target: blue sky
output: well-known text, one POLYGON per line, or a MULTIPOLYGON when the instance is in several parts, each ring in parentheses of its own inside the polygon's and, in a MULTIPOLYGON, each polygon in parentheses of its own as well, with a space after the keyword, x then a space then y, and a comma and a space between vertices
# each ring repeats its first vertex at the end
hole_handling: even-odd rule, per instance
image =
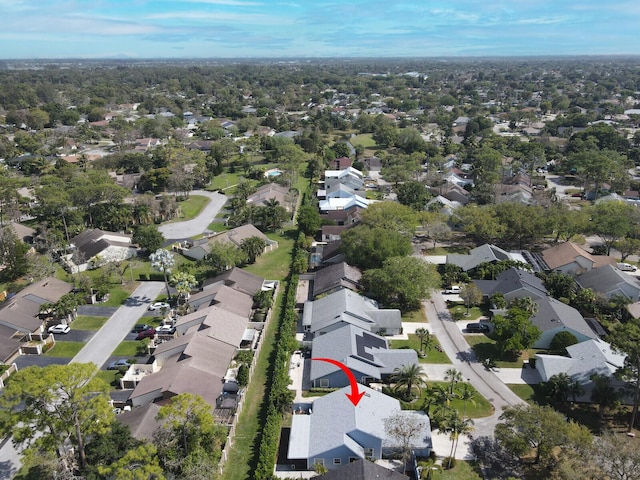
POLYGON ((306 57, 481 56, 640 54, 640 0, 457 0, 446 2, 427 0, 290 0, 0 0, 0 58, 103 58, 107 57, 162 58, 306 57))

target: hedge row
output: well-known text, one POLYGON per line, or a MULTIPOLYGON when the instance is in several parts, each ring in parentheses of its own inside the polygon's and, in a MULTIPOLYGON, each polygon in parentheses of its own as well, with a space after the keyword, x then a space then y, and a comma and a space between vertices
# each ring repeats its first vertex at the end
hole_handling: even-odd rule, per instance
MULTIPOLYGON (((297 319, 297 314, 295 310, 298 279, 298 274, 294 272, 289 277, 283 301, 279 323, 275 338, 275 348, 273 356, 272 375, 268 387, 267 414, 261 437, 257 465, 253 475, 256 480, 266 480, 272 478, 275 465, 282 423, 283 415, 290 406, 295 392, 288 389, 290 381, 288 368, 291 354, 297 347, 297 342, 295 338, 297 319)), ((291 258, 295 259, 301 247, 298 241, 291 258)))

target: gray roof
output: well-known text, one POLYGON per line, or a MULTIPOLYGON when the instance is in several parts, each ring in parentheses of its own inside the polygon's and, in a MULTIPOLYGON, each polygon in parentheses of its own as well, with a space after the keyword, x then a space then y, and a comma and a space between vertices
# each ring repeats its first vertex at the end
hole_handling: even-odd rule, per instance
POLYGON ((593 339, 567 347, 568 357, 540 354, 536 356, 538 362, 542 362, 547 379, 556 374, 565 373, 582 384, 590 382, 589 377, 594 373, 605 375, 608 377, 612 377, 620 366, 621 368, 624 364, 625 355, 614 352, 609 344, 599 339, 593 339))
POLYGON ((135 408, 130 411, 126 411, 116 416, 117 420, 124 425, 126 425, 130 428, 132 436, 137 439, 143 441, 152 441, 154 432, 158 429, 159 423, 155 420, 161 406, 155 403, 150 403, 143 406, 135 408))
POLYGON ((213 285, 219 282, 221 282, 234 289, 249 295, 253 296, 262 289, 264 282, 264 278, 260 277, 240 268, 234 267, 213 278, 206 279, 203 284, 203 291, 210 285, 213 285))
POLYGON ((597 292, 602 293, 608 296, 615 294, 629 296, 625 288, 636 292, 635 298, 630 298, 634 301, 638 299, 638 293, 640 293, 640 284, 635 278, 620 271, 611 265, 606 265, 601 267, 591 270, 577 277, 578 284, 583 288, 590 288, 597 292))
MULTIPOLYGON (((345 447, 351 450, 355 456, 364 458, 364 449, 369 445, 357 443, 356 438, 369 438, 381 440, 383 446, 395 447, 395 442, 387 437, 385 426, 385 420, 393 415, 401 412, 400 404, 398 400, 360 384, 358 389, 366 393, 356 407, 345 395, 351 392, 351 387, 345 387, 315 400, 312 406, 312 413, 308 415, 293 415, 288 454, 288 459, 307 459, 315 457, 322 457, 325 452, 329 452, 337 448, 345 447)), ((412 447, 421 448, 431 447, 431 431, 429 419, 426 415, 421 415, 426 422, 419 444, 412 447)), ((407 410, 407 414, 415 413, 407 410)))
MULTIPOLYGON (((405 365, 418 364, 418 359, 415 350, 407 349, 389 349, 387 340, 383 337, 371 333, 361 328, 351 325, 347 325, 340 328, 319 336, 313 340, 312 352, 314 357, 323 358, 331 358, 339 360, 353 370, 377 379, 381 379, 383 375, 391 374, 395 369, 405 365)), ((327 362, 316 361, 311 363, 310 377, 312 381, 335 372, 340 368, 327 362)))
POLYGON ((110 246, 120 246, 126 248, 134 248, 131 244, 131 237, 127 235, 115 232, 103 231, 99 229, 87 229, 71 239, 71 244, 75 245, 76 249, 83 254, 85 260, 88 260, 101 252, 110 246), (118 238, 121 240, 116 240, 118 238))
MULTIPOLYGON (((349 265, 345 262, 341 262, 336 264, 327 266, 319 270, 315 274, 313 289, 313 293, 314 297, 320 295, 336 288, 344 287, 357 291, 362 275, 361 271, 357 268, 349 265)), ((341 229, 346 227, 337 227, 341 229)))
POLYGON ((597 338, 597 336, 593 331, 580 313, 574 308, 551 297, 545 297, 534 301, 538 306, 538 312, 531 318, 531 322, 543 331, 552 330, 562 325, 568 328, 591 338, 597 338))
MULTIPOLYGON (((346 322, 368 330, 376 329, 378 325, 377 320, 383 318, 388 327, 391 322, 389 317, 381 317, 375 318, 370 313, 379 309, 376 303, 372 300, 346 289, 342 289, 327 296, 312 302, 306 302, 303 317, 303 323, 310 325, 311 332, 319 331, 339 322, 346 322)), ((399 310, 391 310, 388 316, 395 317, 395 329, 401 325, 401 316, 399 310)))
POLYGON ((447 255, 447 262, 461 267, 465 272, 472 269, 485 262, 494 262, 512 259, 511 255, 504 250, 494 245, 489 244, 485 244, 470 250, 469 255, 459 254, 451 254, 447 255))
MULTIPOLYGON (((512 268, 499 274, 496 280, 476 280, 475 283, 484 295, 491 295, 498 292, 508 295, 510 293, 523 289, 529 293, 531 298, 547 297, 548 293, 543 283, 539 278, 532 274, 523 270, 515 268, 512 268)), ((521 296, 528 296, 526 295, 518 295, 521 296)))
POLYGON ((388 469, 368 460, 362 459, 346 464, 336 469, 330 471, 322 475, 322 480, 399 480, 408 479, 409 477, 394 471, 388 469))

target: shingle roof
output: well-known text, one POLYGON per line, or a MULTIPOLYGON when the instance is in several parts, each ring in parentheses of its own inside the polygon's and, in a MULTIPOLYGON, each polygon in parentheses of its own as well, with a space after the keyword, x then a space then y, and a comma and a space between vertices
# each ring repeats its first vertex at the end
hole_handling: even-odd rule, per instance
POLYGON ((480 289, 484 295, 491 295, 497 292, 507 295, 518 290, 523 289, 529 292, 532 298, 546 297, 548 293, 542 281, 534 275, 526 271, 515 268, 512 268, 499 274, 496 280, 476 280, 474 282, 480 289))
POLYGON ((207 279, 203 284, 203 289, 205 289, 209 286, 221 282, 234 289, 249 295, 253 296, 262 289, 264 282, 264 278, 260 277, 240 268, 234 267, 213 278, 207 279))
POLYGON ((576 278, 579 285, 583 288, 591 288, 595 291, 606 295, 617 294, 623 295, 628 297, 628 294, 621 288, 629 288, 635 292, 635 296, 632 300, 637 300, 640 289, 640 284, 637 279, 618 270, 613 265, 606 265, 584 273, 576 278))
POLYGON ((129 426, 132 436, 137 439, 143 441, 152 441, 154 432, 157 430, 158 424, 156 419, 160 406, 154 403, 150 403, 140 407, 135 408, 130 411, 126 411, 116 416, 117 420, 124 425, 129 426))
POLYGON ((410 478, 404 475, 385 468, 370 461, 361 459, 344 465, 336 469, 330 471, 321 476, 322 480, 405 480, 410 478))
MULTIPOLYGON (((360 372, 377 379, 381 379, 383 375, 392 373, 395 369, 405 365, 418 364, 418 359, 415 350, 407 349, 390 349, 385 338, 371 333, 361 328, 349 324, 340 328, 317 337, 313 341, 312 349, 314 357, 339 359, 351 369, 360 372)), ((330 374, 340 369, 331 363, 315 361, 311 363, 310 377, 312 381, 330 374)))
POLYGON ((589 378, 593 373, 597 373, 612 377, 620 366, 621 368, 624 364, 625 355, 615 352, 608 343, 597 338, 566 347, 570 358, 554 355, 547 355, 543 354, 537 355, 539 361, 543 362, 545 372, 547 379, 556 374, 562 373, 566 373, 572 378, 577 380, 583 384, 589 382, 589 378))
POLYGON ((353 290, 357 290, 362 276, 361 272, 358 268, 351 266, 345 262, 341 262, 336 264, 324 267, 315 273, 313 288, 313 293, 314 297, 329 291, 340 287, 344 287, 353 290))
MULTIPOLYGON (((310 320, 311 331, 315 332, 340 322, 350 323, 366 330, 371 330, 378 326, 377 319, 373 318, 370 313, 378 310, 377 304, 372 300, 346 289, 342 289, 312 302, 305 302, 304 317, 310 320)), ((399 310, 391 310, 386 312, 391 316, 380 316, 379 319, 384 319, 386 327, 390 327, 392 322, 395 329, 401 325, 401 318, 399 310)))
MULTIPOLYGON (((351 391, 350 387, 342 388, 314 401, 311 415, 293 415, 288 458, 293 459, 306 459, 316 457, 321 457, 323 453, 345 446, 353 451, 355 455, 362 457, 363 451, 368 445, 361 444, 356 440, 367 437, 381 440, 383 446, 395 446, 395 442, 388 438, 385 427, 385 420, 393 415, 401 412, 400 404, 398 400, 360 384, 358 389, 366 393, 356 407, 345 395, 351 391)), ((424 448, 431 446, 431 430, 428 417, 423 415, 426 425, 417 446, 424 448)))
POLYGON ((465 271, 470 270, 485 262, 494 262, 512 259, 511 255, 504 250, 494 245, 489 244, 485 244, 470 250, 469 255, 459 254, 451 254, 447 255, 447 263, 451 263, 460 267, 465 271))
POLYGON ((551 297, 544 297, 534 301, 538 306, 538 312, 531 318, 531 322, 543 331, 552 330, 562 325, 591 338, 597 338, 597 336, 589 326, 580 313, 574 308, 551 297))

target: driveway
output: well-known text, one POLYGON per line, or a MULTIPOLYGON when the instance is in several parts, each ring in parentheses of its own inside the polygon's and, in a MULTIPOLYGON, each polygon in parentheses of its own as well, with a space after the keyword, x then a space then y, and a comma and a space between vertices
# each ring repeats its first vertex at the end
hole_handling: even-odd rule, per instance
POLYGON ((164 282, 144 282, 135 290, 131 296, 109 319, 93 337, 72 360, 72 362, 83 363, 92 362, 99 367, 103 365, 110 358, 113 351, 129 334, 135 324, 145 313, 148 307, 162 291, 164 287, 164 282))
POLYGON ((210 192, 202 190, 194 190, 190 194, 209 197, 210 201, 198 216, 193 219, 187 221, 168 223, 160 226, 159 230, 164 236, 167 241, 175 241, 184 240, 203 233, 208 229, 208 225, 212 222, 226 203, 228 198, 224 195, 217 192, 210 192))

